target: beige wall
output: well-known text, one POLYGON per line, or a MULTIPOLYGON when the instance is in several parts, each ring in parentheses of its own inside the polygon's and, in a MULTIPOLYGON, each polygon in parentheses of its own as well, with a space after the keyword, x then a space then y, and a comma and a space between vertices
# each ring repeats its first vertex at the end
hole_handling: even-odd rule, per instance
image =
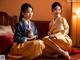
POLYGON ((45 21, 50 20, 52 19, 51 7, 52 3, 56 1, 60 2, 63 8, 63 16, 67 18, 69 21, 70 19, 70 14, 67 13, 70 13, 70 8, 71 10, 70 5, 67 1, 68 0, 0 0, 0 11, 4 11, 8 13, 9 15, 16 16, 14 15, 18 16, 20 11, 20 7, 23 3, 27 2, 31 4, 33 6, 34 10, 34 14, 33 19, 36 20, 47 20, 45 21))

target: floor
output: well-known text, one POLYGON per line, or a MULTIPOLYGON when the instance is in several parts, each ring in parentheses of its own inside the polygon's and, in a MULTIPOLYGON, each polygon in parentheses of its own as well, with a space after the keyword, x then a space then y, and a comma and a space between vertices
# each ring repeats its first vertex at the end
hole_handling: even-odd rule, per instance
MULTIPOLYGON (((72 56, 71 54, 71 59, 69 60, 80 60, 80 54, 73 54, 72 56)), ((37 59, 35 60, 67 60, 65 59, 60 57, 58 58, 49 58, 37 59)))
MULTIPOLYGON (((37 58, 32 60, 68 60, 63 58, 59 57, 61 58, 37 58)), ((71 55, 72 59, 69 60, 80 60, 80 54, 73 54, 71 55)), ((24 58, 22 59, 6 59, 9 60, 30 60, 25 58, 24 58)))
MULTIPOLYGON (((61 57, 49 58, 51 57, 45 57, 41 56, 43 57, 39 57, 35 59, 32 60, 68 60, 61 57)), ((80 47, 79 49, 78 47, 79 53, 75 53, 70 55, 71 57, 71 59, 69 60, 80 60, 80 47)), ((15 59, 9 58, 6 60, 31 60, 29 59, 23 58, 19 59, 15 59)))

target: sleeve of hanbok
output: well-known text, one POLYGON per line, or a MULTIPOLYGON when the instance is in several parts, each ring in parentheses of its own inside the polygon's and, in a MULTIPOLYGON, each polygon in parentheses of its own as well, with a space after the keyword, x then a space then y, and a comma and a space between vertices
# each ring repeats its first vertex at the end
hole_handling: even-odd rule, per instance
POLYGON ((67 21, 64 17, 63 21, 64 29, 64 34, 68 34, 69 32, 69 26, 67 21))

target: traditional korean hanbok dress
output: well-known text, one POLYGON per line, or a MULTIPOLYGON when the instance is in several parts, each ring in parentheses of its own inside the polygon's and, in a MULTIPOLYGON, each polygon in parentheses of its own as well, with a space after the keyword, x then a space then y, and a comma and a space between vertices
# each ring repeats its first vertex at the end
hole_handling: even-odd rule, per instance
POLYGON ((46 55, 48 55, 48 51, 50 53, 55 53, 57 51, 53 50, 53 45, 57 46, 55 47, 60 47, 62 49, 66 51, 70 50, 70 49, 72 45, 72 41, 70 37, 68 35, 69 30, 69 26, 65 18, 64 17, 60 17, 55 20, 54 19, 50 22, 49 26, 49 30, 51 34, 48 36, 43 37, 43 39, 42 39, 46 45, 46 51, 43 52, 46 52, 47 51, 46 55))
POLYGON ((29 41, 26 39, 31 36, 29 36, 30 34, 30 30, 31 32, 31 33, 34 37, 35 36, 37 35, 37 31, 36 27, 33 22, 29 21, 29 24, 25 24, 25 20, 24 19, 20 21, 19 22, 16 27, 16 29, 14 35, 14 43, 8 55, 9 59, 8 57, 8 60, 12 58, 17 59, 23 58, 24 60, 32 59, 36 57, 41 55, 42 54, 42 50, 46 47, 45 46, 41 40, 37 39, 38 40, 34 39, 29 41), (25 57, 26 59, 24 59, 25 57), (26 40, 28 41, 25 41, 26 40))

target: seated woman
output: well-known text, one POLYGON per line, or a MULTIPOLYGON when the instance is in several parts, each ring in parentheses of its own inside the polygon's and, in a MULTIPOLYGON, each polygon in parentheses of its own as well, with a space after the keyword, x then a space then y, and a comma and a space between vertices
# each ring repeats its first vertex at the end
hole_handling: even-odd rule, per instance
POLYGON ((48 36, 44 37, 43 40, 46 45, 46 49, 44 50, 43 55, 47 55, 54 53, 57 53, 63 55, 64 57, 69 59, 70 57, 68 51, 71 47, 72 45, 72 41, 70 37, 68 35, 69 30, 69 26, 65 18, 64 17, 63 18, 61 14, 62 12, 62 5, 61 7, 60 3, 56 2, 52 4, 52 12, 54 15, 54 17, 51 21, 49 25, 49 27, 48 36), (48 52, 45 54, 46 50, 48 52))
POLYGON ((37 36, 38 38, 37 32, 38 34, 36 27, 32 21, 31 20, 33 13, 33 9, 31 5, 27 3, 24 3, 21 8, 21 11, 19 21, 16 26, 14 36, 14 43, 8 55, 8 57, 17 58, 21 58, 26 57, 26 59, 32 59, 42 54, 42 50, 46 47, 45 46, 41 40, 36 40, 37 36))

